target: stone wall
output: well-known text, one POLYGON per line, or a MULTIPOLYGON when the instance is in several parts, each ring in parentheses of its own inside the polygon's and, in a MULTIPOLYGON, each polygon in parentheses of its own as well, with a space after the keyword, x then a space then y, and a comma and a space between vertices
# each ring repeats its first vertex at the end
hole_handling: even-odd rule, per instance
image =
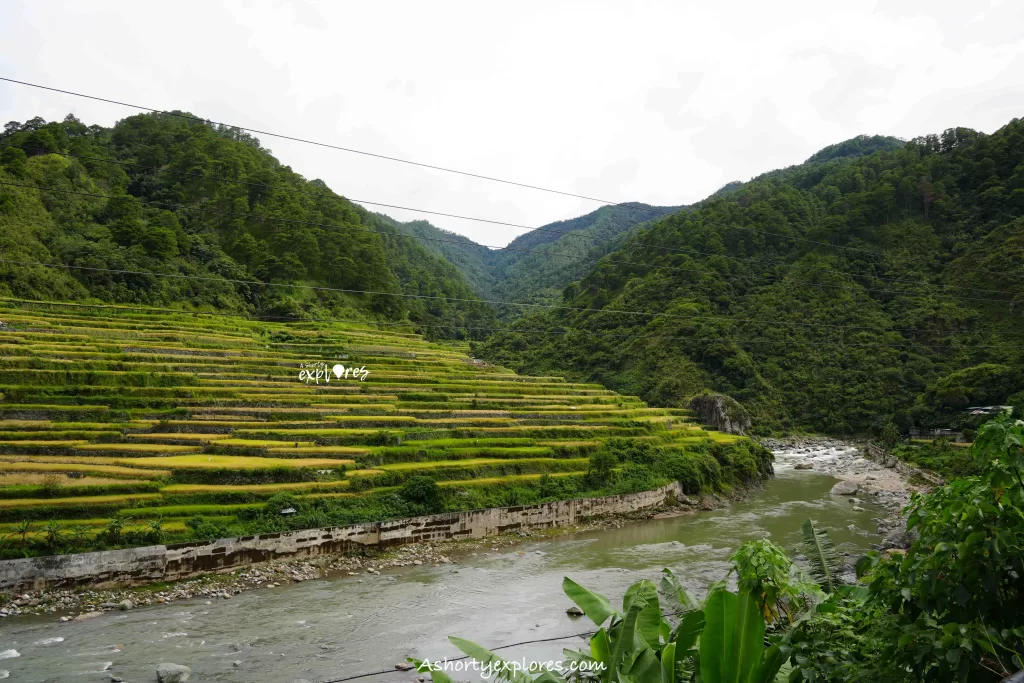
POLYGON ((17 592, 55 587, 96 586, 178 580, 201 574, 227 570, 253 563, 430 541, 464 538, 478 538, 518 529, 541 529, 572 525, 588 518, 633 512, 663 506, 668 499, 683 497, 681 486, 675 483, 655 490, 607 497, 561 501, 529 506, 484 509, 346 526, 220 539, 213 541, 0 561, 0 592, 17 592))
POLYGON ((896 471, 907 478, 918 477, 934 486, 942 486, 945 482, 944 478, 936 473, 914 467, 905 463, 889 453, 882 447, 869 442, 863 452, 867 458, 885 467, 896 471))

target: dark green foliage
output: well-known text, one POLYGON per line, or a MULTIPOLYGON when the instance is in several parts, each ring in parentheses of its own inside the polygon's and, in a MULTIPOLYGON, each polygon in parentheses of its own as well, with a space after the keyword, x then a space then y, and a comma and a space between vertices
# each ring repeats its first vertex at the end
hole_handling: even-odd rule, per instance
POLYGON ((896 424, 891 420, 887 420, 882 428, 880 436, 883 444, 890 448, 896 446, 900 441, 902 437, 896 424))
POLYGON ((982 474, 960 478, 925 495, 916 495, 909 508, 907 527, 918 535, 906 553, 883 557, 874 552, 857 563, 858 573, 865 574, 868 590, 846 591, 827 603, 793 633, 794 661, 799 667, 798 681, 998 681, 1024 667, 1024 582, 1020 581, 1024 558, 1024 450, 1024 427, 1004 416, 983 426, 971 451, 982 474))
POLYGON ((662 405, 685 407, 690 397, 709 391, 731 395, 750 412, 756 431, 809 430, 837 433, 879 433, 879 416, 891 416, 898 426, 946 427, 968 405, 1002 404, 1024 389, 1020 341, 1024 326, 1012 306, 1024 273, 1024 123, 1016 119, 990 136, 959 128, 896 145, 891 139, 860 138, 826 150, 807 164, 769 173, 629 234, 623 245, 565 290, 565 305, 578 309, 531 313, 474 349, 478 355, 522 371, 568 373, 662 405))
POLYGON ((222 522, 209 520, 197 515, 186 522, 192 540, 208 540, 228 537, 230 535, 228 526, 222 522))
POLYGON ((588 471, 588 478, 592 481, 595 486, 604 486, 610 483, 615 468, 618 464, 618 459, 613 452, 607 449, 602 449, 590 456, 588 471))
POLYGON ((427 513, 436 512, 442 508, 442 497, 440 488, 433 478, 421 475, 412 477, 403 485, 400 491, 401 497, 413 504, 420 507, 427 513))
POLYGON ((900 149, 906 145, 906 141, 898 138, 877 135, 873 136, 861 135, 837 144, 827 146, 808 158, 807 163, 820 162, 847 157, 865 156, 878 151, 890 151, 900 149))
POLYGON ((969 448, 952 445, 948 439, 941 438, 929 443, 914 443, 902 444, 896 447, 890 453, 899 459, 924 469, 931 470, 949 479, 976 475, 981 472, 981 464, 973 457, 969 448))
POLYGON ((0 137, 0 182, 17 183, 48 191, 0 185, 0 249, 6 259, 77 266, 67 270, 20 264, 0 264, 0 294, 46 300, 94 298, 112 302, 215 309, 286 318, 306 319, 328 316, 412 321, 423 325, 429 335, 464 337, 468 326, 485 326, 493 315, 486 305, 445 300, 476 298, 456 268, 399 233, 390 220, 371 213, 333 193, 321 180, 308 181, 279 162, 253 138, 242 132, 169 115, 149 114, 129 117, 110 128, 86 127, 70 116, 61 123, 36 120, 8 127, 0 137), (275 286, 293 284, 376 292, 360 294, 275 286), (410 299, 390 295, 402 292, 436 298, 410 299), (156 277, 135 272, 187 277, 156 277))

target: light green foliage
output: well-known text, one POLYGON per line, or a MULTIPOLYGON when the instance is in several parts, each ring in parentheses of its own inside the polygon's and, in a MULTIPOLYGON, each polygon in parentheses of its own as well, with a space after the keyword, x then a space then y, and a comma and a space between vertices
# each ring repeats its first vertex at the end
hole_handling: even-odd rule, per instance
POLYGON ((753 595, 766 620, 775 622, 785 618, 791 623, 795 614, 808 607, 808 599, 822 596, 818 586, 804 579, 792 561, 783 550, 768 540, 746 541, 730 558, 732 571, 736 573, 740 589, 753 595))

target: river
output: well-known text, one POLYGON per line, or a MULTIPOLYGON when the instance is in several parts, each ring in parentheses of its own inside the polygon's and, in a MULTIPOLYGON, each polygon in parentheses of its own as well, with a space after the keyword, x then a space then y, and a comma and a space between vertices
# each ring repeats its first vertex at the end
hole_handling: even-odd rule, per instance
MULTIPOLYGON (((52 617, 21 616, 0 622, 0 667, 14 682, 109 681, 113 675, 129 683, 154 681, 156 664, 167 661, 191 666, 192 680, 230 683, 320 681, 390 668, 408 656, 436 658, 458 654, 445 637, 457 634, 488 646, 561 636, 590 630, 590 621, 568 617, 564 610, 572 604, 559 588, 564 575, 621 603, 622 590, 641 577, 657 581, 661 568, 670 567, 699 598, 707 585, 725 576, 729 554, 745 540, 768 537, 790 549, 800 541, 800 526, 809 516, 828 529, 840 550, 858 554, 878 540, 872 518, 884 515, 880 507, 862 501, 863 511, 854 511, 849 499, 828 494, 836 479, 809 471, 795 471, 783 457, 777 465, 777 476, 749 498, 724 509, 687 516, 632 523, 620 528, 568 535, 490 551, 477 550, 454 556, 455 565, 411 567, 358 577, 341 576, 254 591, 211 603, 200 598, 104 615, 85 622, 60 624, 52 617)), ((574 638, 504 650, 506 658, 536 661, 560 659, 562 646, 577 647, 583 640, 574 638)), ((363 680, 372 682, 415 681, 415 672, 396 672, 363 680)))

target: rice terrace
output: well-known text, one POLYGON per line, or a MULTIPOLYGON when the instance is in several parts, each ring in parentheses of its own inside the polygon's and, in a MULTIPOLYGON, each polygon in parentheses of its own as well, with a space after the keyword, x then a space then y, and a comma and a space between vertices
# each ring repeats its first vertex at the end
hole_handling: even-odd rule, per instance
POLYGON ((683 409, 656 409, 593 384, 569 383, 558 377, 527 377, 471 359, 456 343, 431 343, 414 334, 341 323, 274 324, 232 317, 180 314, 133 308, 46 305, 6 301, 0 311, 4 326, 0 334, 0 525, 6 557, 155 543, 381 519, 442 510, 479 508, 646 489, 684 476, 693 493, 752 482, 762 474, 745 438, 704 430, 683 409), (636 464, 610 488, 608 474, 593 471, 590 456, 610 446, 624 453, 671 445, 681 452, 680 472, 659 471, 636 464), (370 371, 365 379, 312 384, 299 379, 299 365, 313 361, 357 363, 370 371), (288 507, 299 514, 281 516, 288 507))

